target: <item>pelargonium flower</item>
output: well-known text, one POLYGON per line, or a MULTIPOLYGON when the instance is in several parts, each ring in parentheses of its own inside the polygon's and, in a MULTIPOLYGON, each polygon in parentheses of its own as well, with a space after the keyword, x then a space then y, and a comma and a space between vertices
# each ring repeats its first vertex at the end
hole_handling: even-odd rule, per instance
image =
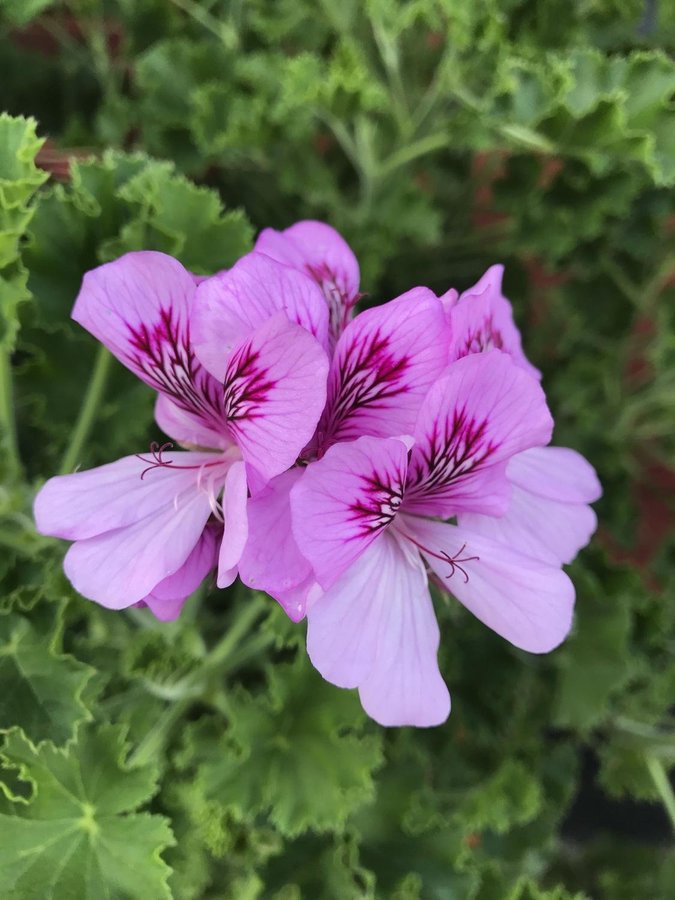
MULTIPOLYGON (((337 342, 329 371, 327 402, 315 434, 302 451, 301 458, 304 463, 322 457, 335 442, 350 441, 364 435, 387 437, 412 431, 420 405, 430 387, 447 366, 450 346, 450 333, 440 301, 426 288, 417 288, 382 306, 360 313, 346 328, 337 342)), ((303 470, 295 469, 268 484, 265 490, 251 500, 248 507, 249 525, 248 540, 238 569, 245 584, 268 592, 278 600, 294 620, 301 619, 316 581, 301 545, 295 542, 291 526, 289 494, 303 470)), ((203 321, 203 332, 225 338, 216 323, 203 321)))
POLYGON ((131 253, 86 274, 72 317, 106 345, 127 367, 158 392, 155 417, 165 432, 189 450, 174 451, 167 445, 92 470, 51 478, 36 497, 35 516, 40 532, 75 541, 64 559, 65 572, 80 593, 115 610, 145 601, 161 618, 176 617, 184 600, 217 562, 219 587, 232 583, 247 536, 246 502, 249 488, 258 489, 291 466, 313 433, 325 403, 328 362, 322 345, 327 333, 327 313, 322 295, 312 280, 270 260, 270 289, 282 297, 291 289, 297 303, 315 311, 309 329, 290 320, 281 303, 253 317, 245 293, 240 298, 241 324, 235 341, 223 349, 215 378, 199 360, 191 334, 191 314, 197 288, 196 279, 171 257, 155 252, 131 253))
POLYGON ((500 515, 508 508, 510 487, 506 472, 509 461, 521 452, 547 444, 553 424, 540 385, 498 350, 457 359, 432 386, 420 409, 412 438, 363 438, 331 447, 322 459, 312 463, 290 493, 295 536, 324 593, 308 608, 308 651, 313 663, 327 680, 344 687, 358 687, 365 710, 384 725, 436 725, 448 716, 451 701, 437 665, 439 633, 427 585, 426 565, 476 617, 513 644, 531 652, 548 652, 565 638, 571 625, 574 596, 573 586, 558 564, 528 556, 515 544, 491 539, 461 524, 439 521, 469 513, 500 515))

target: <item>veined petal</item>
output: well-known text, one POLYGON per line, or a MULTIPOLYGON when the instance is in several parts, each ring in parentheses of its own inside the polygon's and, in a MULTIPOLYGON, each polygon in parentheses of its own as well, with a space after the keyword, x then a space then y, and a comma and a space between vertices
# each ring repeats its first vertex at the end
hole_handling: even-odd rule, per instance
POLYGON ((350 247, 337 231, 322 222, 307 220, 296 223, 282 232, 269 228, 262 231, 256 242, 255 249, 281 262, 307 273, 321 288, 329 309, 331 334, 336 340, 348 323, 354 306, 359 296, 359 282, 360 276, 358 263, 350 247))
POLYGON ((314 599, 322 595, 322 591, 312 572, 309 576, 298 585, 287 590, 277 590, 273 596, 277 600, 291 620, 295 622, 301 621, 314 599))
POLYGON ((514 322, 511 304, 502 294, 501 287, 504 269, 502 265, 493 265, 473 287, 462 293, 458 300, 448 305, 448 316, 452 331, 452 360, 491 349, 498 349, 508 354, 516 364, 538 380, 541 374, 527 359, 522 349, 520 333, 514 322))
POLYGON ((568 503, 591 503, 600 498, 602 489, 594 468, 584 457, 575 450, 559 447, 537 447, 514 456, 509 462, 507 470, 508 477, 512 483, 539 496, 568 503))
POLYGON ((264 591, 278 600, 281 595, 291 607, 296 621, 304 615, 304 607, 291 592, 313 575, 312 568, 301 552, 293 534, 291 520, 290 491, 302 476, 302 469, 294 468, 273 479, 263 490, 248 502, 249 531, 245 550, 239 564, 239 571, 242 582, 251 588, 264 591))
POLYGON ((575 450, 556 447, 543 447, 530 449, 511 458, 507 467, 507 475, 513 486, 511 499, 506 514, 498 518, 473 514, 461 514, 459 523, 486 536, 503 542, 529 555, 554 562, 566 564, 572 561, 582 547, 588 543, 597 526, 597 517, 588 504, 600 496, 601 488, 593 467, 575 450))
POLYGON ((224 525, 223 537, 219 552, 217 586, 222 589, 233 583, 237 576, 238 566, 247 541, 248 531, 247 496, 247 481, 245 464, 240 461, 234 463, 229 470, 225 482, 222 505, 224 525))
POLYGON ((424 400, 415 429, 415 445, 412 450, 405 496, 405 510, 426 515, 448 517, 464 510, 496 515, 506 512, 509 494, 509 485, 502 467, 514 454, 531 447, 546 444, 550 438, 553 424, 541 386, 515 365, 506 354, 495 350, 458 359, 433 386, 424 400))
POLYGON ((229 353, 266 321, 280 312, 285 312, 288 318, 308 331, 326 348, 328 340, 328 311, 320 291, 309 276, 258 252, 252 252, 243 257, 227 272, 216 275, 202 282, 197 289, 191 321, 195 349, 202 363, 216 379, 223 381, 229 353))
POLYGON ((217 555, 217 546, 216 529, 207 526, 186 561, 179 570, 158 584, 141 602, 151 609, 156 618, 162 621, 172 621, 178 618, 186 601, 194 592, 215 566, 217 555))
POLYGON ((513 548, 521 553, 559 565, 570 563, 589 541, 597 526, 597 518, 591 507, 583 503, 569 503, 540 496, 522 488, 514 486, 506 515, 496 517, 474 514, 462 514, 457 518, 460 525, 513 548))
POLYGON ((129 456, 108 464, 89 470, 51 478, 37 494, 34 505, 36 525, 39 532, 69 540, 82 540, 131 525, 156 514, 192 489, 202 477, 206 479, 212 475, 224 477, 227 462, 217 453, 175 452, 158 450, 152 455, 129 456))
POLYGON ((427 586, 426 575, 418 554, 409 552, 391 532, 379 537, 325 594, 312 604, 308 612, 308 653, 313 664, 328 681, 342 687, 358 687, 365 711, 380 724, 392 726, 410 725, 425 726, 438 725, 446 719, 450 710, 450 697, 438 669, 437 656, 439 632, 427 586))
POLYGON ((520 649, 535 653, 549 652, 564 640, 571 628, 574 602, 574 586, 560 567, 531 557, 467 528, 403 515, 397 523, 397 528, 408 536, 422 552, 429 565, 456 598, 488 627, 520 649))
POLYGON ((132 524, 73 544, 66 555, 64 562, 65 573, 78 592, 108 608, 117 609, 125 608, 145 598, 162 582, 181 568, 196 546, 212 511, 211 498, 195 479, 191 487, 174 496, 168 495, 167 502, 162 508, 132 524))
POLYGON ((180 408, 197 416, 217 432, 223 430, 222 389, 196 359, 190 336, 190 312, 196 289, 194 278, 178 261, 165 254, 152 251, 131 252, 86 273, 72 312, 73 318, 110 349, 119 360, 146 383, 169 398, 180 408))
POLYGON ((326 354, 314 337, 297 324, 290 322, 284 313, 279 313, 257 329, 252 336, 236 347, 229 358, 224 378, 224 408, 229 429, 240 448, 245 461, 267 481, 292 465, 313 434, 325 402, 328 364, 326 354))
POLYGON ((166 395, 158 393, 154 411, 155 420, 164 433, 183 446, 194 447, 216 448, 225 450, 234 446, 226 428, 221 425, 219 430, 213 427, 199 415, 188 411, 177 405, 166 395))
POLYGON ((291 510, 294 535, 301 552, 311 564, 320 585, 326 589, 357 559, 394 518, 400 505, 407 467, 407 446, 402 440, 363 437, 353 442, 336 444, 320 460, 310 464, 291 492, 291 510))
POLYGON ((440 301, 427 288, 416 288, 385 305, 364 311, 348 326, 338 341, 330 371, 326 409, 318 428, 319 451, 324 450, 334 442, 353 440, 364 435, 388 437, 412 432, 422 399, 447 365, 449 333, 440 301))

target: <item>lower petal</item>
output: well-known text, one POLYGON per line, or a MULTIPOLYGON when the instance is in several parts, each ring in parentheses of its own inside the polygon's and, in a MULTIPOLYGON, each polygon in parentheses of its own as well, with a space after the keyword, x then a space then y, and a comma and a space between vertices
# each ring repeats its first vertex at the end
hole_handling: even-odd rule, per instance
POLYGON ((224 532, 219 554, 217 584, 219 588, 229 587, 237 577, 238 565, 247 542, 248 530, 247 507, 247 481, 245 464, 239 460, 231 466, 226 477, 222 503, 224 523, 224 532))
POLYGON ((548 446, 529 449, 513 457, 508 464, 507 475, 512 483, 534 494, 568 503, 592 503, 602 495, 602 489, 593 466, 578 452, 569 448, 548 446))
POLYGON ((109 608, 116 609, 126 608, 143 599, 161 582, 177 572, 187 560, 200 538, 211 512, 210 497, 195 484, 191 488, 179 494, 161 509, 133 524, 76 543, 69 549, 64 561, 65 573, 79 593, 109 608))
POLYGON ((571 629, 575 594, 572 583, 560 567, 531 557, 465 527, 406 517, 402 526, 423 554, 429 565, 456 598, 488 627, 520 649, 535 653, 549 652, 563 641, 571 629))
POLYGON ((246 586, 264 591, 279 601, 281 594, 290 597, 289 601, 297 616, 297 599, 290 593, 312 575, 312 568, 301 553, 292 531, 291 522, 290 491, 302 474, 302 470, 295 468, 273 479, 260 494, 248 501, 248 538, 244 552, 239 564, 240 577, 246 586))
POLYGON ((186 601, 194 592, 215 566, 217 555, 217 530, 208 525, 204 530, 197 544, 181 568, 176 572, 158 584, 149 595, 144 598, 144 603, 160 621, 172 621, 178 618, 186 601))
POLYGON ((479 514, 463 514, 458 517, 459 524, 485 536, 517 549, 521 553, 559 565, 571 563, 578 553, 589 541, 597 526, 597 518, 591 507, 583 503, 568 503, 539 496, 514 485, 508 510, 505 515, 498 518, 479 514))
POLYGON ((407 551, 395 536, 387 533, 376 540, 336 583, 308 609, 308 651, 313 664, 327 680, 341 687, 358 687, 365 711, 380 724, 430 726, 444 722, 450 711, 449 694, 438 669, 437 656, 439 633, 427 587, 426 575, 418 555, 407 551))

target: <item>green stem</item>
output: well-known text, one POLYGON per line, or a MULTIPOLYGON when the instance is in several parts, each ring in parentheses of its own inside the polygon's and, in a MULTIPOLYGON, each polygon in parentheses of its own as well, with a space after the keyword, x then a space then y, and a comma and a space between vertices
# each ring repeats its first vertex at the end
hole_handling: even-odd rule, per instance
POLYGON ((651 777, 672 825, 675 832, 675 795, 666 770, 661 761, 655 755, 649 754, 645 756, 645 763, 651 777))
POLYGON ((80 455, 89 435, 96 418, 103 396, 112 358, 105 346, 101 345, 97 355, 92 375, 69 444, 63 457, 60 469, 60 474, 66 474, 71 472, 79 461, 80 455))
POLYGON ((0 427, 4 436, 5 466, 10 479, 18 476, 21 470, 21 464, 19 452, 14 408, 12 375, 9 351, 6 347, 0 345, 0 427))
POLYGON ((430 153, 448 146, 449 142, 448 136, 444 131, 426 136, 407 145, 394 153, 382 163, 379 174, 382 177, 391 173, 402 166, 430 153))
POLYGON ((206 677, 219 670, 221 675, 228 671, 227 660, 239 646, 243 637, 251 628, 266 606, 263 596, 258 596, 244 603, 232 625, 221 639, 204 658, 201 663, 183 682, 183 689, 187 692, 166 709, 140 743, 129 759, 129 765, 138 766, 146 764, 156 757, 166 741, 173 726, 201 694, 200 686, 206 677))

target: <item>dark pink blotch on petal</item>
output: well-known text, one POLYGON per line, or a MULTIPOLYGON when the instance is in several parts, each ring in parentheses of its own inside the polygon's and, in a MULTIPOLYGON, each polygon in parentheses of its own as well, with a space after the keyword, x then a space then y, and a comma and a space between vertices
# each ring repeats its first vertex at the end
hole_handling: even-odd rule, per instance
POLYGON ((327 405, 317 431, 318 450, 321 455, 333 442, 353 440, 361 436, 389 437, 412 432, 421 402, 434 381, 440 376, 448 362, 449 331, 440 301, 427 288, 416 288, 389 303, 361 313, 347 328, 338 341, 329 376, 327 405))
POLYGON ((540 379, 541 374, 527 359, 522 349, 520 333, 514 322, 511 304, 503 295, 501 289, 503 265, 493 265, 476 284, 456 298, 449 292, 443 298, 452 332, 452 360, 491 349, 498 349, 508 354, 516 364, 535 378, 540 379))
POLYGON ((494 351, 465 357, 451 364, 444 375, 436 381, 424 400, 415 428, 415 445, 412 449, 404 504, 407 511, 423 515, 450 517, 464 510, 499 515, 506 511, 510 490, 503 465, 515 454, 528 448, 549 443, 553 424, 541 386, 515 365, 506 354, 494 351))
POLYGON ((313 434, 325 402, 328 361, 325 353, 316 339, 303 328, 289 321, 285 314, 281 313, 268 320, 230 354, 224 378, 224 408, 229 431, 239 447, 245 461, 266 481, 283 472, 293 464, 313 434))
POLYGON ((330 448, 321 460, 311 463, 291 491, 291 512, 294 536, 302 553, 311 564, 320 585, 327 589, 348 569, 387 526, 393 521, 400 506, 407 468, 408 447, 404 441, 395 438, 385 439, 363 437, 353 442, 337 444, 330 448))
POLYGON ((152 251, 140 251, 127 254, 86 273, 72 312, 73 318, 110 349, 121 362, 152 388, 165 395, 181 409, 199 418, 209 428, 219 433, 223 432, 222 389, 196 359, 190 336, 190 316, 196 288, 194 277, 176 260, 165 254, 152 251))

